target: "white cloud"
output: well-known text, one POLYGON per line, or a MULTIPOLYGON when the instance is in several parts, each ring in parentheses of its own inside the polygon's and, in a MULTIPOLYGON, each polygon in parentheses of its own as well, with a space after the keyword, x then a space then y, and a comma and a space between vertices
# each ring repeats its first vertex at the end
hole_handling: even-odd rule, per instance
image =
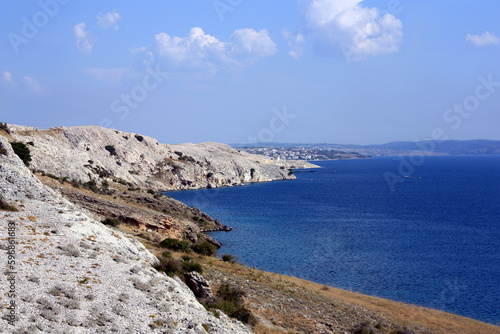
POLYGON ((278 51, 276 45, 269 36, 267 31, 264 29, 258 32, 252 29, 241 29, 234 31, 230 38, 231 51, 234 56, 240 56, 253 58, 270 56, 274 54, 278 51))
POLYGON ((106 13, 106 14, 99 13, 97 16, 98 24, 101 28, 108 29, 112 27, 117 31, 118 27, 117 23, 120 18, 121 20, 121 16, 115 9, 114 11, 106 13))
POLYGON ((198 67, 215 67, 223 65, 239 66, 250 63, 258 58, 272 55, 277 52, 276 46, 269 36, 266 30, 262 30, 258 32, 252 29, 242 29, 234 31, 230 37, 228 42, 223 42, 215 37, 205 33, 200 27, 195 27, 190 30, 188 36, 184 37, 171 36, 165 33, 160 33, 155 36, 155 49, 159 57, 166 60, 172 64, 177 66, 198 67))
POLYGON ((88 54, 90 54, 93 48, 93 39, 90 33, 90 32, 85 30, 86 25, 82 22, 74 26, 74 34, 77 40, 77 48, 82 52, 88 54))
POLYGON ((377 8, 369 8, 362 5, 363 0, 301 0, 305 5, 303 15, 307 24, 309 31, 318 43, 319 49, 330 51, 340 48, 348 60, 362 60, 369 56, 397 52, 402 41, 402 22, 393 15, 388 13, 382 15, 377 8))
POLYGON ((1 78, 0 76, 0 81, 6 86, 16 87, 17 85, 14 81, 10 72, 6 71, 5 70, 2 74, 1 78))
POLYGON ((299 32, 295 34, 290 33, 285 27, 282 31, 282 35, 285 40, 287 40, 288 44, 289 50, 288 54, 295 59, 299 59, 302 55, 304 51, 303 45, 305 41, 304 35, 299 32))
POLYGON ((43 92, 43 87, 38 81, 38 80, 30 76, 24 76, 23 78, 24 84, 30 91, 34 93, 38 93, 38 94, 43 92))
POLYGON ((481 35, 475 35, 467 34, 465 40, 470 42, 471 43, 476 46, 484 46, 498 44, 500 43, 500 39, 496 36, 487 31, 481 35))
POLYGON ((94 68, 83 69, 83 72, 95 78, 96 79, 112 85, 121 85, 123 82, 123 76, 127 69, 125 68, 112 68, 110 69, 94 68))

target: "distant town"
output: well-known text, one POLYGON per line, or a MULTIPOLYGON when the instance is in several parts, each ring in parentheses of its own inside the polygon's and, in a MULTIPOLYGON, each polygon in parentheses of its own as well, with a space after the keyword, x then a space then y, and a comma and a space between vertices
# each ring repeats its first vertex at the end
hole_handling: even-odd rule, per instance
POLYGON ((370 158, 372 156, 354 152, 343 151, 332 149, 325 149, 301 146, 296 147, 262 147, 240 148, 240 149, 252 154, 257 154, 267 156, 276 161, 283 160, 300 160, 313 161, 328 160, 370 158))

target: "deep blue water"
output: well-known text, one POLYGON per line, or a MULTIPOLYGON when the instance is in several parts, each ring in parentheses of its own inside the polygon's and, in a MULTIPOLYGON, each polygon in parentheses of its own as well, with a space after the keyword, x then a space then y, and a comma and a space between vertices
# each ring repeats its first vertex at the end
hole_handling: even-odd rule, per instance
POLYGON ((217 232, 212 235, 224 244, 218 254, 230 253, 238 257, 242 263, 252 267, 294 276, 341 288, 443 310, 496 324, 500 324, 500 156, 460 156, 456 157, 425 157, 423 163, 406 172, 392 191, 383 174, 389 171, 397 176, 401 158, 389 157, 361 160, 324 161, 317 164, 325 167, 314 172, 296 173, 298 180, 251 184, 241 187, 172 192, 169 195, 190 205, 194 205, 233 228, 232 232, 217 232))

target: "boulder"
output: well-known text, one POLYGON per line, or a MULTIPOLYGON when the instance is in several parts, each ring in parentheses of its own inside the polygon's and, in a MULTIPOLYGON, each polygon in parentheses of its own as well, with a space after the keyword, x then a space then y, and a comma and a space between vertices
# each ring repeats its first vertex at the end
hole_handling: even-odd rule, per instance
POLYGON ((214 298, 210 285, 206 279, 202 275, 197 272, 190 272, 185 274, 186 283, 193 292, 198 299, 203 302, 212 302, 214 298))

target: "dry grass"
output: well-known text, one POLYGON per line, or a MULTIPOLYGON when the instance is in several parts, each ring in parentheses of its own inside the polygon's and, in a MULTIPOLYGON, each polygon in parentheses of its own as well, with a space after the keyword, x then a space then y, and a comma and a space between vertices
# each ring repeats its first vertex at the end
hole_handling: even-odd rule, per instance
MULTIPOLYGON (((218 259, 210 258, 205 258, 201 261, 205 266, 210 266, 227 274, 234 275, 247 280, 251 280, 283 292, 299 289, 307 291, 311 294, 319 294, 333 301, 341 300, 347 302, 353 306, 359 306, 385 316, 402 325, 417 328, 425 328, 436 334, 458 333, 463 334, 500 334, 500 327, 484 323, 468 318, 441 311, 370 296, 330 287, 326 290, 323 285, 293 277, 252 269, 241 265, 228 263, 218 259)), ((269 328, 260 323, 255 329, 255 333, 283 333, 275 328, 269 328)))

